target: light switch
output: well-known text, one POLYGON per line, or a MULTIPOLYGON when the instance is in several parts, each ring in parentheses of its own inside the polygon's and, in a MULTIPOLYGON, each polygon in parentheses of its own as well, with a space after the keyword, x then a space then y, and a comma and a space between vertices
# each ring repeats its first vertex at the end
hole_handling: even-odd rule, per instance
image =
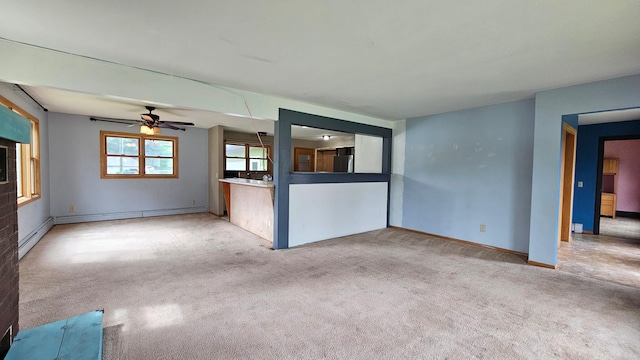
POLYGON ((579 188, 582 188, 583 186, 583 181, 578 181, 578 183, 577 183, 579 188))

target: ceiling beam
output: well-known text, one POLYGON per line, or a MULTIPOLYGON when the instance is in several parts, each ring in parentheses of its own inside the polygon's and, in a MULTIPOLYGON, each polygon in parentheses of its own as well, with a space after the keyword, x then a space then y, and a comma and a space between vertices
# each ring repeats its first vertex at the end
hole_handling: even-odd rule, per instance
POLYGON ((216 112, 247 117, 251 114, 256 119, 278 120, 279 109, 282 108, 390 128, 394 125, 391 120, 372 117, 283 98, 230 88, 114 63, 0 39, 0 81, 30 86, 53 88, 101 96, 122 98, 148 102, 162 105, 216 112))

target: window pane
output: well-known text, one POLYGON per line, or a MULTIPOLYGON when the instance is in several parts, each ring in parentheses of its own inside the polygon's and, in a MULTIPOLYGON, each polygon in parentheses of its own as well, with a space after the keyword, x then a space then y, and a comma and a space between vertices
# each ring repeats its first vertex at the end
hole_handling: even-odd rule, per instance
MULTIPOLYGON (((246 157, 246 148, 244 145, 240 145, 226 144, 226 156, 229 157, 246 157)), ((235 169, 228 169, 231 170, 237 170, 235 169)))
POLYGON ((130 155, 137 156, 139 153, 139 148, 138 139, 134 138, 108 137, 106 138, 107 148, 107 155, 130 155))
POLYGON ((227 158, 226 161, 226 165, 225 169, 227 170, 236 171, 245 171, 246 169, 246 161, 245 159, 241 159, 227 158))
POLYGON ((145 174, 174 174, 173 167, 173 159, 171 158, 166 159, 162 158, 145 158, 145 174))
POLYGON ((16 163, 17 185, 17 197, 21 197, 25 194, 23 194, 22 183, 22 177, 23 173, 22 168, 22 145, 20 144, 16 144, 16 163))
POLYGON ((145 139, 145 156, 151 156, 172 157, 173 155, 173 141, 167 140, 155 140, 145 139))
POLYGON ((258 147, 250 147, 250 151, 249 149, 250 154, 250 158, 267 158, 267 152, 266 148, 258 147))
POLYGON ((266 171, 268 170, 267 165, 267 160, 265 159, 250 159, 250 170, 253 171, 266 171))
POLYGON ((129 157, 111 156, 107 156, 107 174, 113 175, 114 174, 139 174, 139 165, 137 157, 129 157))

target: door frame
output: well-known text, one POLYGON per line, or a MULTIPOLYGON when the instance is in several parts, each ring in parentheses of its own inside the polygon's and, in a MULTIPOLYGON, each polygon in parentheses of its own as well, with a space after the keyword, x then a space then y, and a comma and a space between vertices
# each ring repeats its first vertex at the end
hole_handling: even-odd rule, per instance
POLYGON ((574 191, 575 165, 577 145, 577 129, 566 123, 563 123, 562 131, 561 154, 560 200, 558 219, 558 248, 562 241, 568 242, 572 240, 571 235, 571 229, 574 191))
POLYGON ((605 141, 626 140, 636 140, 640 139, 640 135, 636 134, 634 135, 603 136, 599 137, 598 147, 596 180, 595 197, 593 235, 600 235, 600 223, 601 201, 601 194, 604 154, 605 141))

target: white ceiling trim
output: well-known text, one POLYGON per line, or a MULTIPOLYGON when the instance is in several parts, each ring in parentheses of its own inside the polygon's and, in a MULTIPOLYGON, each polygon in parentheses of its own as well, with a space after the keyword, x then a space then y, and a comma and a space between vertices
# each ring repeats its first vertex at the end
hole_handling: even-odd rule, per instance
POLYGON ((630 109, 618 110, 581 114, 578 116, 579 120, 579 125, 588 125, 601 123, 618 122, 636 120, 640 120, 640 108, 634 108, 630 109))

